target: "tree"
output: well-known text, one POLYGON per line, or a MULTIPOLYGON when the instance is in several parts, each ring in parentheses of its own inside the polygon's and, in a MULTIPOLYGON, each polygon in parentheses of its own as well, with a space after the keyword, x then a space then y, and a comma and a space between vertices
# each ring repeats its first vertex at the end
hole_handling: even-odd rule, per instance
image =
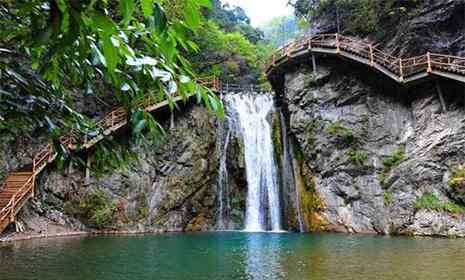
POLYGON ((172 109, 176 106, 172 99, 177 93, 185 97, 190 93, 196 93, 208 107, 222 113, 221 103, 215 95, 195 83, 195 74, 188 60, 182 53, 198 51, 197 46, 189 37, 199 29, 202 18, 201 9, 211 8, 210 0, 184 0, 184 6, 178 10, 180 17, 168 15, 163 5, 169 9, 168 1, 162 2, 151 0, 122 0, 118 1, 96 0, 5 0, 0 5, 0 80, 0 130, 7 131, 26 129, 38 124, 49 129, 50 134, 57 137, 72 129, 85 133, 95 128, 93 121, 75 110, 69 97, 73 94, 83 95, 88 94, 96 95, 111 91, 117 105, 124 106, 130 114, 134 135, 140 135, 144 132, 156 136, 160 129, 153 117, 140 108, 138 101, 148 98, 159 100, 167 99, 172 109), (48 113, 55 108, 60 112, 52 116, 48 113))

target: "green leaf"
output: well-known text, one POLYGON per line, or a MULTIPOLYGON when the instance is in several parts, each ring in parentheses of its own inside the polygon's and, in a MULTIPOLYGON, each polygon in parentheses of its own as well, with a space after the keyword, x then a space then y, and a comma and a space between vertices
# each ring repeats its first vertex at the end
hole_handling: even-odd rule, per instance
POLYGON ((146 121, 145 119, 141 119, 141 121, 140 119, 134 128, 133 127, 134 134, 140 134, 146 126, 146 121))
POLYGON ((93 21, 98 28, 100 28, 100 32, 102 32, 103 36, 108 37, 109 37, 117 32, 117 27, 113 20, 107 16, 101 13, 95 13, 92 18, 93 21))
POLYGON ((130 21, 135 8, 135 2, 132 0, 120 0, 120 11, 122 18, 123 16, 122 24, 126 26, 129 22, 130 21))
POLYGON ((107 70, 112 74, 115 70, 119 61, 119 58, 118 51, 113 44, 110 38, 104 38, 102 43, 103 49, 103 54, 105 58, 107 70))
POLYGON ((213 6, 210 0, 197 0, 197 4, 201 7, 206 7, 204 8, 212 9, 213 7, 213 6))
POLYGON ((153 11, 154 27, 157 33, 163 33, 167 28, 167 18, 164 10, 160 5, 159 3, 155 3, 153 11))
POLYGON ((67 33, 69 29, 70 20, 70 16, 67 4, 68 3, 64 0, 58 0, 57 2, 56 0, 59 9, 61 13, 62 17, 61 28, 62 32, 67 33))
POLYGON ((149 17, 153 15, 153 0, 141 0, 141 8, 143 13, 145 17, 149 17))
POLYGON ((195 30, 199 27, 200 23, 201 17, 200 13, 197 7, 198 7, 196 3, 197 0, 187 0, 186 5, 184 12, 184 17, 186 22, 188 26, 195 30))

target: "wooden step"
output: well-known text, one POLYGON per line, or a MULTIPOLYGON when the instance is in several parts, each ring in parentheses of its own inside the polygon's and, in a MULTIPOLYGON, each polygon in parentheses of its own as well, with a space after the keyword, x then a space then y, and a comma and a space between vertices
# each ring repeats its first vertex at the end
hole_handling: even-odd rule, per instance
POLYGON ((31 171, 13 171, 15 172, 11 172, 10 175, 29 175, 34 173, 31 171))
POLYGON ((27 183, 29 181, 27 180, 23 181, 11 182, 6 182, 6 187, 10 187, 21 186, 27 183))
POLYGON ((14 182, 24 182, 28 181, 31 177, 31 176, 27 177, 16 177, 7 179, 6 183, 9 184, 7 183, 14 182))

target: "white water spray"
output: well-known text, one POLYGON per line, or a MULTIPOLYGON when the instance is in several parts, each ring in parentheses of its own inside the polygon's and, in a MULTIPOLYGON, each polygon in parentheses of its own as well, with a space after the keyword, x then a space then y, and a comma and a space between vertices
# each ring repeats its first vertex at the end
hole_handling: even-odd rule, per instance
POLYGON ((264 231, 270 229, 273 231, 282 231, 280 196, 277 176, 278 176, 277 166, 275 160, 274 150, 272 138, 272 127, 271 122, 272 116, 275 111, 275 107, 273 96, 269 95, 240 94, 225 96, 224 100, 231 116, 230 120, 231 126, 236 128, 243 139, 248 188, 246 206, 245 231, 264 231))

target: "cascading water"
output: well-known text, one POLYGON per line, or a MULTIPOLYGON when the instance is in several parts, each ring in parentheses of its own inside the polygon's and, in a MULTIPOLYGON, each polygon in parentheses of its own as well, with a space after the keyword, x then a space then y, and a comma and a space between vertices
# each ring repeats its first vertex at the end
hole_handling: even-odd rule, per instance
POLYGON ((248 188, 246 202, 245 231, 263 231, 269 229, 273 231, 282 231, 280 196, 278 180, 278 174, 272 138, 272 127, 271 123, 272 115, 275 111, 275 105, 272 95, 237 94, 235 95, 227 95, 223 98, 229 115, 228 120, 230 124, 230 128, 235 128, 240 136, 243 140, 247 183, 248 188))

